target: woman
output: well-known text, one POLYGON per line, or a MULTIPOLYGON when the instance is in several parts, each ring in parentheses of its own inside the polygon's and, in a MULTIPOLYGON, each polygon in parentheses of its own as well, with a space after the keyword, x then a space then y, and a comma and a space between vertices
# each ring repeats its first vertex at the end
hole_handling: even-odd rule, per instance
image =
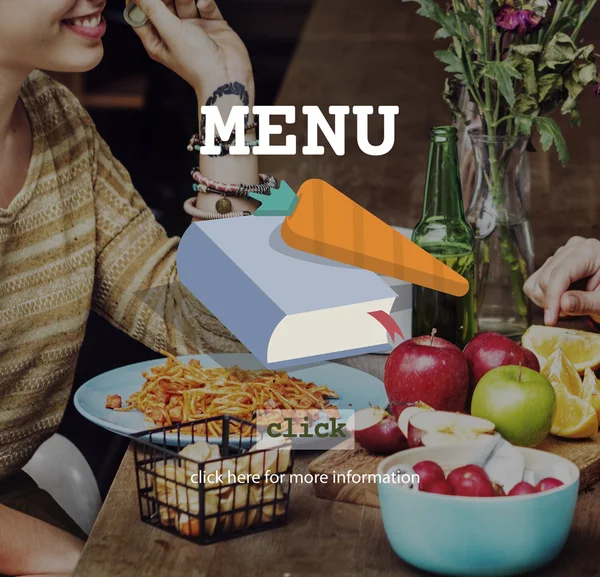
MULTIPOLYGON (((64 72, 84 72, 96 66, 103 56, 102 37, 106 26, 101 16, 106 0, 0 0, 0 314, 2 321, 0 345, 0 503, 0 572, 9 575, 71 574, 83 545, 71 520, 20 471, 42 442, 56 430, 66 405, 89 310, 96 309, 118 327, 155 350, 166 348, 178 353, 244 350, 238 341, 177 283, 176 259, 177 239, 169 239, 133 186, 125 169, 116 161, 74 95, 36 69, 64 72), (139 290, 152 295, 151 308, 136 297, 139 290)), ((151 20, 136 31, 150 56, 181 76, 194 88, 200 105, 208 103, 218 106, 224 119, 233 105, 254 104, 254 87, 251 66, 243 43, 225 23, 214 0, 135 0, 151 20)), ((260 181, 254 155, 200 158, 200 174, 224 184, 255 184, 260 181)), ((220 195, 206 194, 199 209, 211 211, 220 195)), ((250 210, 254 204, 234 198, 233 211, 250 210)))

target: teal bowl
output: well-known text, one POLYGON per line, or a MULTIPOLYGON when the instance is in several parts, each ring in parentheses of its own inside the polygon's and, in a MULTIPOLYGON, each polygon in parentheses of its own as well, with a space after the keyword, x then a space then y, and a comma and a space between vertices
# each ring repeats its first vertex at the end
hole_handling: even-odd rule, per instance
POLYGON ((378 489, 382 518, 387 537, 395 553, 408 563, 426 571, 446 575, 486 577, 516 575, 535 570, 551 562, 561 551, 568 537, 574 516, 579 486, 579 470, 572 462, 553 454, 533 449, 521 448, 527 468, 541 473, 552 469, 561 472, 556 476, 566 484, 550 491, 530 495, 486 498, 475 498, 441 495, 412 490, 385 481, 388 475, 401 465, 410 466, 425 460, 437 462, 447 473, 457 467, 467 464, 475 457, 479 446, 469 444, 449 447, 422 447, 397 453, 383 460, 378 468, 378 489))

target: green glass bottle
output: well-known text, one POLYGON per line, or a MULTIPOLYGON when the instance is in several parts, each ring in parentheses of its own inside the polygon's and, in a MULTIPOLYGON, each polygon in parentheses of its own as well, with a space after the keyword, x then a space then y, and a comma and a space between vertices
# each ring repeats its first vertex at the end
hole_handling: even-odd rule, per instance
POLYGON ((435 327, 438 335, 462 348, 474 336, 476 329, 474 290, 475 269, 474 254, 474 233, 465 218, 458 162, 457 139, 457 129, 451 126, 433 127, 430 133, 430 149, 422 217, 413 232, 412 241, 453 269, 469 281, 469 291, 464 297, 456 297, 414 285, 413 290, 413 313, 412 332, 413 336, 429 335, 435 327))

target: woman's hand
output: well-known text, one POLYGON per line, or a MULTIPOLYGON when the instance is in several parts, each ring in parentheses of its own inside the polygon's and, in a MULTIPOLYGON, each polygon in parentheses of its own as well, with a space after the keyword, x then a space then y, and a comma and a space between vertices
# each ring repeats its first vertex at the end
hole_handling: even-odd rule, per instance
POLYGON ((150 57, 166 66, 188 82, 195 90, 199 98, 205 99, 219 87, 229 82, 240 82, 253 97, 254 86, 251 64, 247 51, 242 41, 224 20, 214 0, 127 0, 136 2, 147 15, 150 21, 145 26, 134 29, 142 41, 150 57))
POLYGON ((545 309, 544 322, 548 325, 555 325, 560 315, 575 316, 590 315, 596 322, 600 322, 600 241, 596 239, 586 239, 579 237, 573 237, 551 257, 545 262, 543 266, 528 279, 524 287, 525 292, 535 304, 545 309), (568 290, 573 283, 586 278, 584 290, 568 290))

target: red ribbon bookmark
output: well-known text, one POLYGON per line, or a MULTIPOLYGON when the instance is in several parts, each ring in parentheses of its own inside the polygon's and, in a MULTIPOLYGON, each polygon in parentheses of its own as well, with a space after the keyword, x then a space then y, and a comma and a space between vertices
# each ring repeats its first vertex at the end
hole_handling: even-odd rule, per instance
POLYGON ((406 340, 400 328, 394 319, 387 313, 381 310, 377 310, 379 311, 374 311, 367 313, 378 321, 386 330, 390 336, 394 344, 395 342, 395 335, 398 334, 402 340, 406 340))

